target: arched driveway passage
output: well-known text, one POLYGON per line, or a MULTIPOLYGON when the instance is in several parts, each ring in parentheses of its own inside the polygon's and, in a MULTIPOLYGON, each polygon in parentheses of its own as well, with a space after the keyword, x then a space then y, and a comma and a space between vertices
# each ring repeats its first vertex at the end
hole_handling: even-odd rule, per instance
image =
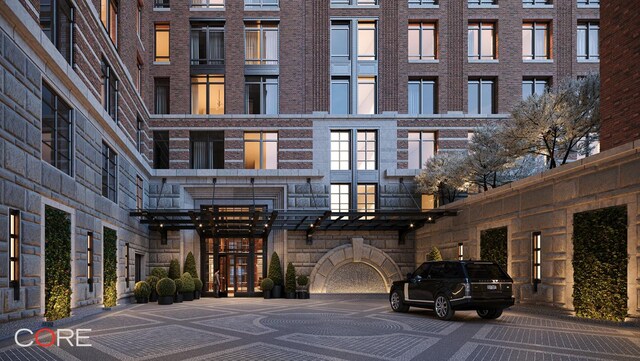
POLYGON ((384 252, 374 247, 364 244, 362 238, 353 238, 351 244, 342 245, 331 250, 320 259, 312 271, 310 278, 310 291, 313 293, 332 293, 327 288, 327 281, 330 280, 335 270, 346 264, 354 262, 356 263, 360 262, 369 265, 379 273, 384 283, 384 289, 388 290, 393 281, 400 280, 401 276, 400 270, 396 263, 384 252))

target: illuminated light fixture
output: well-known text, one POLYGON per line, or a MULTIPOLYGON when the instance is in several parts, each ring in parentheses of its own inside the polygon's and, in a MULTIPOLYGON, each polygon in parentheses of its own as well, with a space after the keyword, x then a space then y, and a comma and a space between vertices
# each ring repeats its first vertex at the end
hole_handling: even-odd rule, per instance
POLYGON ((533 284, 534 292, 538 292, 538 284, 541 283, 541 232, 536 232, 532 234, 533 258, 533 284))
POLYGON ((9 253, 10 271, 9 285, 14 288, 14 300, 18 301, 20 297, 20 257, 21 225, 20 210, 9 209, 9 217, 10 225, 9 234, 10 242, 9 247, 10 255, 9 253))
POLYGON ((164 226, 164 225, 162 222, 160 225, 160 228, 163 228, 164 226))
POLYGON ((428 217, 428 221, 432 221, 432 217, 428 217))
POLYGON ((414 227, 414 224, 412 223, 410 223, 409 227, 412 228, 414 227))
POLYGON ((89 292, 93 292, 93 279, 94 275, 93 270, 93 239, 93 232, 88 232, 87 235, 87 280, 89 288, 89 292))
POLYGON ((203 224, 199 224, 199 228, 202 228, 203 226, 203 224))
POLYGON ((314 226, 314 224, 312 224, 311 223, 310 228, 313 228, 314 226))
POLYGON ((464 247, 463 243, 458 243, 458 260, 463 260, 464 254, 464 247))

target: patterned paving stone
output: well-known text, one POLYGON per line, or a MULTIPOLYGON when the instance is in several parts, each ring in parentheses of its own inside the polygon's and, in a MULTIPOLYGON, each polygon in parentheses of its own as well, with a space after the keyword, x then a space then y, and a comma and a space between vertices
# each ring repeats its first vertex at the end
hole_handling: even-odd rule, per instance
POLYGON ((272 316, 261 320, 260 322, 265 325, 280 330, 287 330, 293 332, 318 335, 361 336, 372 335, 402 331, 401 325, 386 321, 360 317, 355 317, 339 314, 330 313, 324 314, 303 314, 298 313, 279 316, 272 316))
POLYGON ((461 322, 451 322, 443 321, 433 318, 433 316, 415 315, 416 314, 411 315, 401 316, 397 314, 379 314, 381 315, 370 316, 368 317, 395 323, 401 326, 406 331, 412 331, 445 335, 449 335, 464 324, 461 322))
POLYGON ((264 343, 254 343, 230 349, 186 360, 188 361, 231 360, 250 360, 273 361, 297 361, 301 360, 310 361, 341 361, 342 359, 335 358, 313 353, 285 347, 272 345, 264 343))
POLYGON ((41 361, 50 360, 63 360, 60 358, 55 356, 51 353, 45 349, 40 347, 24 347, 24 348, 15 346, 0 351, 0 361, 30 361, 43 360, 41 361))
POLYGON ((224 316, 233 314, 236 312, 225 310, 206 308, 181 308, 179 309, 172 309, 169 311, 168 309, 160 310, 156 310, 145 312, 146 313, 155 316, 167 319, 179 321, 186 321, 193 320, 215 316, 224 316))
POLYGON ((595 358, 557 353, 550 353, 546 352, 520 349, 519 348, 485 345, 469 342, 464 345, 449 361, 509 361, 513 360, 522 361, 536 361, 540 360, 549 361, 568 361, 591 360, 603 360, 600 358, 595 358))
POLYGON ((83 323, 75 327, 86 328, 101 332, 104 331, 109 331, 134 327, 152 325, 160 323, 160 322, 148 318, 131 315, 119 314, 115 314, 111 315, 105 315, 91 321, 83 323))
POLYGON ((520 314, 513 314, 509 315, 505 315, 491 323, 540 328, 566 329, 568 328, 574 330, 599 332, 600 333, 619 333, 619 330, 582 323, 575 322, 561 321, 553 319, 538 317, 534 317, 524 316, 520 314))
POLYGON ((410 360, 424 351, 436 343, 440 339, 429 337, 398 333, 378 336, 330 336, 312 335, 295 333, 276 338, 277 339, 290 342, 337 351, 360 355, 383 360, 410 360))
POLYGON ((192 323, 220 329, 234 331, 254 335, 260 335, 277 331, 278 330, 262 325, 259 321, 267 316, 261 316, 253 314, 246 314, 244 315, 231 316, 194 322, 192 323))

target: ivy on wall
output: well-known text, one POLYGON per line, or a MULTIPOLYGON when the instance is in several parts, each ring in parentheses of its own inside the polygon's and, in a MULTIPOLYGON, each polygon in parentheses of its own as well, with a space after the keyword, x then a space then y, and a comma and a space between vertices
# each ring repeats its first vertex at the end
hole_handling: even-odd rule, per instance
POLYGON ((589 318, 619 321, 623 321, 627 314, 627 269, 628 265, 627 242, 627 211, 626 206, 618 206, 574 214, 574 227, 573 240, 574 252, 572 262, 574 270, 574 287, 573 291, 574 305, 577 316, 589 318))
POLYGON ((71 224, 70 215, 65 212, 49 206, 45 206, 45 251, 45 316, 47 321, 53 321, 69 317, 71 312, 71 224))
POLYGON ((105 227, 103 233, 103 240, 104 246, 103 250, 104 268, 104 279, 103 302, 104 307, 112 307, 116 305, 117 295, 117 290, 116 286, 117 280, 117 234, 115 230, 105 227))
POLYGON ((490 261, 494 261, 506 271, 507 269, 507 261, 508 255, 507 251, 508 233, 508 227, 501 227, 499 228, 489 229, 481 232, 480 243, 480 255, 482 260, 490 261))

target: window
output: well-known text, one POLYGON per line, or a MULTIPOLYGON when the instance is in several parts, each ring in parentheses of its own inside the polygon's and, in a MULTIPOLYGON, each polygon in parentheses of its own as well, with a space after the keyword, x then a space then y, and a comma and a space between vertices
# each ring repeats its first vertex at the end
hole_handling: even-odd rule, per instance
POLYGON ((425 163, 435 155, 437 150, 436 133, 432 132, 408 132, 408 169, 420 169, 424 167, 425 163))
MULTIPOLYGON (((350 200, 350 184, 331 184, 331 194, 330 199, 331 207, 331 211, 335 213, 344 213, 349 212, 350 200)), ((332 219, 336 219, 338 217, 332 217, 332 219)))
POLYGON ((491 79, 482 78, 478 79, 470 79, 468 83, 468 114, 494 114, 494 81, 491 79))
POLYGON ((137 91, 140 93, 141 89, 142 71, 142 64, 139 58, 136 61, 137 65, 135 82, 137 91))
POLYGON ((191 30, 191 65, 223 65, 225 56, 224 49, 224 27, 204 24, 202 25, 192 25, 191 30))
POLYGON ((336 5, 341 6, 373 6, 377 5, 377 0, 331 0, 331 4, 332 6, 336 5))
POLYGON ((155 24, 155 51, 154 62, 159 63, 170 63, 170 29, 169 24, 155 24))
POLYGON ((600 0, 577 0, 577 3, 578 7, 599 7, 600 5, 600 0))
POLYGON ((534 286, 534 291, 538 292, 537 291, 537 284, 541 283, 541 232, 535 232, 532 234, 533 252, 533 266, 532 279, 534 286))
POLYGON ((143 120, 138 116, 136 120, 136 148, 140 153, 142 149, 142 144, 143 124, 143 120))
POLYGON ((278 163, 278 134, 275 132, 246 132, 244 135, 244 161, 245 169, 277 169, 278 163))
POLYGON ((245 64, 250 65, 277 65, 279 60, 278 25, 271 23, 261 23, 251 22, 245 24, 245 64))
POLYGON ((357 131, 357 170, 376 170, 377 136, 377 131, 357 131))
POLYGON ((224 131, 211 131, 207 132, 197 131, 192 131, 190 134, 190 150, 191 160, 190 158, 191 169, 224 169, 224 131))
POLYGON ((549 23, 541 22, 531 22, 523 24, 522 33, 523 40, 522 51, 523 60, 533 60, 550 59, 549 23))
POLYGON ((331 80, 331 108, 330 110, 331 114, 350 114, 351 93, 350 88, 350 82, 348 77, 333 77, 331 80))
POLYGON ((200 8, 219 9, 224 9, 224 4, 225 6, 224 0, 191 0, 191 7, 196 8, 200 8))
POLYGON ((143 275, 142 271, 143 255, 141 254, 137 254, 136 252, 135 257, 135 283, 139 282, 139 281, 143 280, 142 275, 143 275))
POLYGON ((136 27, 136 31, 139 39, 141 37, 142 29, 142 7, 140 2, 137 7, 136 27))
POLYGON ((358 42, 357 46, 358 56, 358 60, 376 60, 376 23, 367 21, 358 21, 358 42))
POLYGON ((429 6, 436 6, 439 4, 439 0, 408 0, 408 3, 409 7, 429 6))
POLYGON ((468 54, 469 60, 489 60, 496 59, 495 42, 495 23, 481 23, 470 23, 468 27, 468 54))
POLYGON ((468 0, 468 5, 471 6, 486 6, 497 5, 497 0, 468 0))
POLYGON ((224 114, 225 110, 225 98, 224 75, 199 75, 191 77, 191 110, 192 114, 224 114))
POLYGON ((143 188, 144 184, 143 180, 140 176, 136 176, 136 208, 140 210, 144 208, 143 199, 144 201, 144 192, 143 188))
POLYGON ((351 135, 350 131, 331 131, 331 151, 331 163, 330 170, 350 170, 350 137, 351 135))
POLYGON ((19 300, 20 292, 20 276, 21 272, 20 267, 21 239, 21 215, 19 210, 11 209, 9 211, 9 267, 9 286, 14 288, 14 300, 19 300))
POLYGON ((376 87, 376 77, 358 77, 358 114, 375 114, 377 106, 376 87))
POLYGON ((103 59, 102 67, 103 83, 103 87, 102 100, 104 108, 116 123, 118 122, 118 80, 112 67, 103 59))
POLYGON ((54 45, 60 52, 69 64, 73 64, 73 39, 74 17, 74 9, 68 0, 40 0, 40 25, 47 38, 49 38, 54 45))
POLYGON ((528 6, 536 6, 551 5, 553 4, 553 0, 523 0, 523 5, 528 6))
POLYGON ((62 171, 68 175, 72 176, 72 145, 73 139, 72 116, 72 110, 69 105, 65 102, 47 85, 43 83, 42 88, 42 159, 62 171))
MULTIPOLYGON (((357 184, 357 212, 375 212, 376 208, 376 184, 357 184)), ((374 217, 366 217, 363 219, 370 219, 374 217)))
POLYGON ((534 94, 538 96, 542 95, 547 89, 549 85, 549 80, 546 78, 524 78, 522 84, 522 97, 524 101, 534 94))
POLYGON ((578 61, 599 61, 599 23, 595 22, 587 22, 585 23, 579 23, 578 26, 577 38, 578 37, 577 45, 578 61))
POLYGON ((257 9, 264 8, 277 8, 279 5, 279 0, 245 0, 245 7, 250 9, 253 8, 259 8, 257 9))
POLYGON ((169 9, 170 7, 170 1, 168 0, 154 0, 154 8, 159 9, 169 9))
POLYGON ((436 114, 437 94, 437 89, 436 80, 428 79, 418 79, 414 80, 410 80, 408 86, 408 114, 436 114))
POLYGON ((155 78, 155 97, 154 95, 155 103, 155 114, 170 114, 170 78, 155 78))
POLYGON ((350 34, 350 26, 348 22, 336 21, 331 23, 331 31, 330 35, 331 49, 331 56, 332 60, 349 60, 350 58, 351 47, 350 34))
POLYGON ((87 235, 87 282, 89 286, 89 292, 93 292, 93 280, 94 274, 93 269, 94 261, 93 263, 94 249, 94 239, 93 232, 88 232, 87 235))
POLYGON ((408 41, 409 61, 432 60, 437 59, 437 27, 435 23, 410 23, 408 33, 408 41))
POLYGON ((246 114, 278 114, 278 77, 273 77, 247 76, 245 84, 245 110, 246 114))
POLYGON ((101 12, 100 14, 101 20, 109 36, 116 47, 118 46, 117 38, 118 24, 118 0, 101 0, 101 12))
POLYGON ((169 131, 153 131, 153 138, 154 146, 153 151, 154 163, 153 165, 155 169, 169 169, 170 162, 169 161, 169 131))
POLYGON ((102 155, 103 159, 102 170, 102 195, 117 204, 117 154, 103 141, 102 148, 102 155))

